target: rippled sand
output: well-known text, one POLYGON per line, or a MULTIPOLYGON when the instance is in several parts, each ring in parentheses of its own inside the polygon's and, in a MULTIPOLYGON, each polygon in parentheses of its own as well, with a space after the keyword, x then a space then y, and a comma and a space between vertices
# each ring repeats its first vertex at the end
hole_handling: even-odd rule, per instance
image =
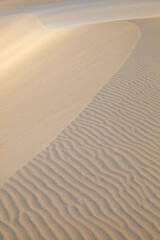
POLYGON ((57 31, 48 29, 41 25, 37 18, 32 15, 16 15, 2 18, 1 26, 6 22, 6 27, 2 28, 1 34, 4 38, 1 39, 1 53, 0 60, 1 64, 0 75, 0 98, 2 108, 1 113, 1 132, 0 139, 1 143, 0 152, 1 160, 0 164, 1 168, 0 183, 4 182, 14 171, 18 169, 31 159, 42 150, 55 138, 59 132, 65 128, 90 101, 97 92, 123 64, 135 46, 140 36, 140 30, 135 24, 126 22, 96 24, 76 27, 57 31), (7 166, 10 162, 10 167, 7 166))
POLYGON ((94 24, 58 30, 48 29, 35 15, 17 15, 7 16, 0 19, 1 48, 0 57, 1 66, 0 73, 1 133, 0 160, 0 239, 4 240, 66 239, 147 240, 160 240, 160 164, 159 160, 160 152, 160 81, 160 46, 160 18, 94 24))

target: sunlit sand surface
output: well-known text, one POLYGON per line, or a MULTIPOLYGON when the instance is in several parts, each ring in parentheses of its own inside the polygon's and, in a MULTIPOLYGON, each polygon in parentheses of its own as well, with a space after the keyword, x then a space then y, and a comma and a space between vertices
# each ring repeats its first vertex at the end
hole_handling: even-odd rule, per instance
POLYGON ((1 146, 0 150, 2 171, 0 177, 1 184, 5 180, 17 169, 30 160, 55 138, 60 131, 64 129, 91 100, 96 93, 123 64, 135 46, 140 36, 140 29, 134 24, 126 22, 97 24, 78 27, 56 31, 47 29, 32 15, 17 15, 2 18, 2 26, 7 25, 1 32, 2 37, 1 42, 0 96, 2 109, 1 120, 1 137, 0 135, 1 146), (8 167, 8 159, 10 162, 10 167, 8 167))
MULTIPOLYGON (((66 24, 64 20, 51 24, 53 20, 51 15, 46 15, 43 7, 42 15, 35 12, 5 15, 0 17, 0 152, 0 240, 53 240, 85 239, 92 240, 160 240, 160 234, 160 127, 160 44, 160 18, 156 18, 156 12, 153 12, 153 17, 149 18, 149 11, 145 19, 125 21, 117 21, 113 14, 114 21, 110 22, 109 18, 102 23, 98 19, 98 14, 95 14, 95 24, 92 19, 82 19, 73 23, 74 28, 70 26, 74 18, 74 13, 66 24)), ((0 0, 0 6, 4 5, 2 13, 23 8, 43 5, 45 1, 20 2, 14 0, 8 9, 4 2, 0 0)), ((154 9, 156 1, 145 1, 154 9)), ((144 13, 146 5, 141 12, 141 18, 145 18, 144 13)), ((49 1, 45 3, 51 3, 59 1, 49 1)), ((140 11, 134 18, 139 17, 140 11)), ((63 8, 60 9, 68 14, 63 8)))

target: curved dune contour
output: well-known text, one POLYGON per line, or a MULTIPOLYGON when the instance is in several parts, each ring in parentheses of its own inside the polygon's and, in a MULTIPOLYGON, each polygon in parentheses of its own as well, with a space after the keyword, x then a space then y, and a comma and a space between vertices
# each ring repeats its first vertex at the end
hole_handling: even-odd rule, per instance
POLYGON ((118 73, 114 75, 111 79, 93 99, 92 101, 81 113, 47 148, 9 179, 0 190, 0 239, 20 239, 97 239, 134 240, 138 239, 159 240, 160 232, 160 209, 159 205, 160 195, 159 186, 160 182, 159 145, 159 69, 160 57, 159 40, 160 34, 158 30, 160 19, 136 21, 142 32, 142 37, 133 53, 118 73))
MULTIPOLYGON (((53 28, 63 28, 95 23, 102 22, 107 22, 119 20, 124 20, 140 18, 156 17, 160 16, 160 1, 155 0, 149 1, 151 0, 119 0, 78 0, 69 1, 63 0, 47 0, 45 5, 44 1, 34 0, 33 2, 29 1, 15 1, 15 8, 13 8, 11 4, 3 6, 0 1, 0 16, 7 16, 13 14, 33 14, 37 16, 42 22, 46 26, 53 28)), ((12 3, 12 0, 7 0, 12 3)))
MULTIPOLYGON (((21 10, 21 14, 16 14, 0 17, 0 131, 0 240, 132 240, 160 240, 160 234, 160 98, 160 18, 148 18, 139 20, 110 22, 83 25, 85 21, 80 20, 78 26, 67 29, 68 23, 64 26, 64 20, 59 25, 65 29, 47 28, 47 18, 43 9, 43 16, 25 13, 21 10)), ((48 14, 49 24, 54 19, 48 14)), ((15 4, 20 1, 12 0, 15 4)), ((32 5, 37 4, 34 0, 32 5)))
POLYGON ((136 21, 142 32, 142 37, 134 51, 119 72, 113 76, 110 80, 93 99, 92 101, 79 115, 51 144, 24 167, 7 180, 0 190, 0 239, 28 239, 98 239, 133 240, 138 239, 153 240, 159 240, 160 232, 160 209, 159 205, 160 195, 159 186, 160 182, 159 143, 159 106, 159 75, 160 51, 159 47, 160 37, 158 30, 160 19, 136 21))
POLYGON ((60 131, 70 123, 85 106, 89 103, 91 99, 96 93, 123 64, 134 48, 140 36, 140 31, 136 25, 128 22, 111 23, 107 23, 83 26, 68 29, 58 30, 49 30, 43 26, 35 16, 31 15, 16 15, 2 18, 0 22, 1 27, 0 62, 1 66, 0 73, 0 89, 1 117, 0 124, 1 128, 0 143, 0 156, 1 160, 0 165, 0 183, 4 182, 17 169, 30 160, 55 138, 60 131))

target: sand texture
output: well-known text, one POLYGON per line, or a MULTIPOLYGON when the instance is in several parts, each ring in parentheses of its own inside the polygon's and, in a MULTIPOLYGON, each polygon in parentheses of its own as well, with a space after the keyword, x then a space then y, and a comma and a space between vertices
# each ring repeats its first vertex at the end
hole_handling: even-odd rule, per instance
POLYGON ((32 15, 15 15, 6 17, 0 19, 0 33, 2 37, 0 44, 0 63, 1 67, 0 72, 0 98, 1 108, 0 113, 1 117, 0 122, 1 133, 0 138, 0 185, 18 169, 46 147, 84 108, 91 100, 97 92, 124 63, 135 47, 140 37, 140 30, 135 24, 127 22, 117 22, 89 25, 60 30, 48 29, 42 25, 38 18, 32 15), (10 165, 8 168, 8 161, 10 165))
MULTIPOLYGON (((0 240, 58 240, 79 240, 83 239, 88 240, 160 240, 160 234, 160 127, 160 21, 159 17, 152 19, 136 20, 132 22, 118 22, 123 29, 133 29, 127 35, 130 40, 134 40, 131 48, 123 48, 123 38, 118 37, 119 47, 130 55, 126 61, 123 57, 119 62, 124 63, 122 67, 118 64, 115 70, 111 73, 112 77, 103 82, 103 78, 108 71, 104 71, 107 67, 109 61, 104 56, 99 58, 104 59, 103 72, 99 64, 94 74, 90 76, 83 74, 78 77, 88 85, 82 85, 85 97, 89 93, 92 85, 88 80, 93 78, 94 83, 100 79, 101 84, 95 88, 90 96, 92 100, 72 121, 48 146, 22 168, 10 177, 2 186, 0 190, 0 240), (95 93, 101 85, 104 85, 99 92, 95 93), (141 32, 141 39, 139 33, 139 28, 141 32), (100 78, 94 79, 94 75, 100 78), (114 75, 113 73, 119 69, 114 75), (99 71, 97 76, 96 71, 99 71)), ((5 89, 8 93, 5 104, 8 103, 8 109, 12 110, 12 104, 16 104, 16 100, 8 100, 12 94, 12 80, 5 89)), ((90 32, 98 31, 97 38, 108 30, 111 25, 92 26, 90 32)), ((105 42, 98 40, 98 47, 94 47, 94 51, 98 50, 102 55, 107 55, 104 49, 105 42)), ((49 78, 40 91, 42 97, 49 80, 49 78)), ((85 31, 85 27, 77 27, 80 28, 74 38, 78 37, 79 31, 85 31)), ((8 129, 13 122, 9 120, 13 117, 8 115, 8 129)), ((96 52, 96 59, 92 57, 97 65, 99 60, 96 52)), ((79 56, 83 61, 87 61, 87 56, 79 56)), ((14 126, 8 132, 14 136, 14 126)), ((79 66, 76 59, 72 59, 79 70, 79 66)), ((120 56, 115 57, 112 63, 118 61, 120 56)), ((8 151, 11 157, 14 153, 12 149, 8 151)), ((83 54, 91 54, 93 50, 89 50, 83 54)), ((116 52, 114 43, 111 52, 116 52)), ((17 80, 15 87, 21 88, 17 80)), ((10 74, 12 76, 15 69, 15 66, 10 74)), ((36 76, 34 85, 39 80, 36 76)), ((69 64, 70 58, 64 60, 69 64)), ((22 81, 26 82, 24 73, 22 81)), ((45 49, 41 54, 45 57, 45 49)), ((68 31, 75 32, 77 28, 68 31)), ((26 64, 31 64, 29 59, 26 64)), ((87 42, 87 48, 91 45, 87 42)), ((49 83, 48 88, 53 87, 49 83)), ((50 38, 43 41, 50 41, 50 38)), ((22 71, 24 67, 22 62, 22 71)), ((39 104, 35 102, 34 106, 39 104)), ((11 163, 9 162, 8 169, 11 163)))

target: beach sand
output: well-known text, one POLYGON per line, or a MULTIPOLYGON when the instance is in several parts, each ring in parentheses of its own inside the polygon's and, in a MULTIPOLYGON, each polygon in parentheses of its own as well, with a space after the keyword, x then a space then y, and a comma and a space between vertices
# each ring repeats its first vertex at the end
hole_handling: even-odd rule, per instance
POLYGON ((0 33, 2 37, 0 43, 0 126, 1 130, 0 145, 0 240, 36 240, 68 239, 145 240, 160 240, 160 164, 159 160, 160 152, 160 90, 160 44, 160 18, 148 18, 139 20, 106 22, 61 29, 50 29, 35 14, 16 14, 0 18, 0 33))

